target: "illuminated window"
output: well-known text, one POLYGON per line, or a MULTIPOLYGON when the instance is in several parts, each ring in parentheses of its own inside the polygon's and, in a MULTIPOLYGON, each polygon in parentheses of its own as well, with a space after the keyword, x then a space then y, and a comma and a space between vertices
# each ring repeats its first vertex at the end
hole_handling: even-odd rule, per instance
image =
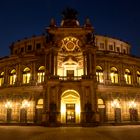
POLYGON ((103 99, 99 98, 101 99, 98 99, 97 104, 98 102, 98 108, 105 108, 104 102, 103 99))
POLYGON ((97 80, 99 83, 103 83, 103 71, 101 67, 100 66, 96 66, 96 74, 97 80))
POLYGON ((4 72, 1 72, 0 77, 0 85, 1 87, 4 83, 4 72))
POLYGON ((37 103, 39 105, 43 105, 43 99, 39 99, 37 103))
POLYGON ((23 72, 23 84, 26 84, 30 82, 30 78, 31 74, 30 73, 30 69, 27 67, 26 67, 23 72))
POLYGON ((10 85, 14 85, 16 80, 16 70, 14 68, 10 73, 10 85))
POLYGON ((111 82, 114 83, 118 83, 118 72, 116 68, 114 66, 113 68, 112 66, 110 75, 111 79, 111 82))
POLYGON ((39 99, 37 102, 36 108, 37 108, 40 109, 38 108, 42 109, 43 107, 43 99, 39 99))
POLYGON ((39 67, 37 75, 37 82, 39 83, 44 82, 45 71, 45 67, 44 66, 40 66, 42 67, 39 67))
POLYGON ((125 77, 126 84, 131 84, 131 72, 127 69, 125 69, 125 73, 124 77, 125 77))
POLYGON ((138 70, 137 73, 137 83, 140 84, 140 72, 138 70))

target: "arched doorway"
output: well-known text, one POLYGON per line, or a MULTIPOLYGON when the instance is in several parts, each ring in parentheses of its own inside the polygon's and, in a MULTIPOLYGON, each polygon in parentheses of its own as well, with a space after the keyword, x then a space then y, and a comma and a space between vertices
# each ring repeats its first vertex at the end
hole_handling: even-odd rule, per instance
POLYGON ((66 90, 66 91, 62 93, 61 98, 61 123, 69 123, 67 124, 74 123, 80 123, 80 111, 81 113, 80 104, 80 95, 74 90, 66 90))
POLYGON ((101 123, 105 122, 105 105, 103 99, 99 98, 98 101, 98 109, 100 117, 100 121, 101 123))
POLYGON ((43 99, 41 98, 39 99, 38 99, 36 107, 36 121, 37 123, 41 123, 42 121, 43 107, 43 99))

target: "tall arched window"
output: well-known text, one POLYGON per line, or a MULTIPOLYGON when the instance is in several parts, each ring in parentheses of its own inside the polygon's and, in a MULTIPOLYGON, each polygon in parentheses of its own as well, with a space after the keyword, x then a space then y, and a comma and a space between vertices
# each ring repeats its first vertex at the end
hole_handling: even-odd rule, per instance
POLYGON ((99 83, 103 83, 103 68, 102 70, 101 66, 96 66, 96 74, 97 80, 99 83))
POLYGON ((16 80, 16 70, 14 68, 10 73, 10 85, 14 85, 16 80))
POLYGON ((30 82, 30 78, 31 74, 30 75, 30 70, 27 66, 23 71, 23 84, 26 84, 30 82))
POLYGON ((129 69, 125 69, 125 73, 124 77, 125 77, 126 84, 131 84, 131 73, 129 69))
POLYGON ((137 73, 137 83, 140 84, 140 72, 138 70, 137 73))
POLYGON ((118 72, 116 68, 114 66, 113 68, 112 66, 110 75, 111 79, 111 82, 114 83, 118 83, 118 72))
POLYGON ((0 77, 0 85, 1 87, 4 83, 4 72, 1 72, 0 77))
POLYGON ((40 83, 44 82, 45 71, 45 67, 44 66, 40 66, 38 70, 37 77, 37 82, 40 83))

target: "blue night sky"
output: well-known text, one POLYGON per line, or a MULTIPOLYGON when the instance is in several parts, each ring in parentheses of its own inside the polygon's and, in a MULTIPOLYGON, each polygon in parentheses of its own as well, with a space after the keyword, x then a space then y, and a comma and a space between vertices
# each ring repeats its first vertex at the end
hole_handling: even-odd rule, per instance
POLYGON ((33 35, 39 35, 43 33, 45 27, 49 25, 51 17, 55 17, 58 27, 60 24, 61 18, 61 13, 64 8, 68 7, 75 8, 79 14, 78 18, 82 26, 87 16, 90 18, 93 25, 95 29, 96 34, 106 35, 114 37, 129 42, 132 46, 132 54, 140 56, 140 4, 139 0, 1 0, 0 3, 0 57, 7 55, 9 55, 9 47, 12 42, 22 39, 26 37, 30 37, 33 35))

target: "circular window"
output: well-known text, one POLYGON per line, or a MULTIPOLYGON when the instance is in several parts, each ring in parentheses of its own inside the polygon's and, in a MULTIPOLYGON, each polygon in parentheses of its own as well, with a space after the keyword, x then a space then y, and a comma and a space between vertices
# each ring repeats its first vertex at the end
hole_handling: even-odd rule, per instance
POLYGON ((69 41, 71 42, 69 42, 66 44, 66 48, 70 51, 72 51, 73 50, 75 46, 73 42, 69 41))

